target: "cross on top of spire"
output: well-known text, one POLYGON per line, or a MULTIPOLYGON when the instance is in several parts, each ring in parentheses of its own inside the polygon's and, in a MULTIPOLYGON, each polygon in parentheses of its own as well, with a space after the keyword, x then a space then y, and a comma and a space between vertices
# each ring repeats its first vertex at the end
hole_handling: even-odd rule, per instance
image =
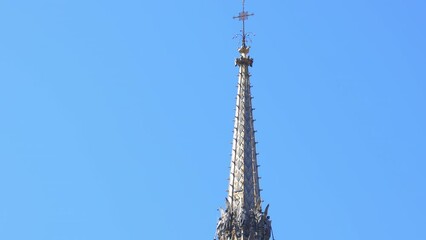
POLYGON ((232 18, 236 19, 240 19, 238 20, 242 21, 242 44, 244 48, 246 45, 246 39, 247 35, 245 31, 245 21, 249 19, 247 17, 255 15, 252 13, 248 13, 250 12, 245 11, 245 0, 242 0, 242 12, 240 12, 238 16, 235 16, 232 18))

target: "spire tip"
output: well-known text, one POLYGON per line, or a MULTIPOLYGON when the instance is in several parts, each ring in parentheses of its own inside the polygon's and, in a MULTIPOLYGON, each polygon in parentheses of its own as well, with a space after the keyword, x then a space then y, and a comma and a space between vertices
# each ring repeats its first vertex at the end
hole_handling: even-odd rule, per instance
POLYGON ((246 47, 246 40, 247 34, 245 31, 245 21, 249 19, 247 17, 255 15, 252 13, 248 13, 250 12, 245 11, 245 0, 242 0, 242 11, 238 14, 240 15, 236 16, 232 17, 235 19, 240 19, 238 20, 242 21, 242 28, 241 32, 242 38, 242 47, 246 47))

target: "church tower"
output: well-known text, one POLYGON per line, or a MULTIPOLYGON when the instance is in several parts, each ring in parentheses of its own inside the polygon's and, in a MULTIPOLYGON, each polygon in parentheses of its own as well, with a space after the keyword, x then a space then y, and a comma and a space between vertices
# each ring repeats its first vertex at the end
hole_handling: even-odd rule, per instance
POLYGON ((246 41, 247 35, 245 31, 245 22, 251 14, 245 11, 245 1, 243 0, 243 9, 236 18, 242 21, 242 44, 238 51, 240 55, 235 62, 239 69, 238 86, 236 101, 236 106, 230 171, 228 191, 228 195, 226 199, 226 209, 220 209, 221 215, 217 225, 216 234, 217 240, 269 240, 271 233, 271 222, 268 215, 268 209, 269 205, 263 210, 261 204, 262 203, 260 193, 257 157, 254 124, 252 102, 250 79, 249 67, 252 67, 253 59, 249 55, 250 46, 249 48, 246 41))

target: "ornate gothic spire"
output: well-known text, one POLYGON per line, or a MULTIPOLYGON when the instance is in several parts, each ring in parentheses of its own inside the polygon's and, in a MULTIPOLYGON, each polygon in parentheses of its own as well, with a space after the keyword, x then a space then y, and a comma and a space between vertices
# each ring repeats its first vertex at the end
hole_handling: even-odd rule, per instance
POLYGON ((246 46, 246 41, 245 22, 250 14, 244 10, 245 1, 243 0, 243 9, 239 16, 235 17, 242 21, 242 45, 239 49, 240 57, 236 59, 236 64, 239 68, 238 88, 236 100, 236 107, 234 127, 230 175, 229 179, 228 196, 226 199, 226 209, 221 211, 221 216, 219 220, 216 232, 218 240, 269 240, 271 232, 271 222, 268 216, 268 205, 263 212, 261 205, 255 136, 254 125, 250 79, 249 67, 252 67, 253 60, 249 55, 249 47, 246 46))

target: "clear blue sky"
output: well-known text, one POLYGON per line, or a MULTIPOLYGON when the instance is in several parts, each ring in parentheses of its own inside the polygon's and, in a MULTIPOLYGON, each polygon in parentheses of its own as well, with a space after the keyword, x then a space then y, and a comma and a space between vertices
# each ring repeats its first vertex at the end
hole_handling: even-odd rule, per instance
MULTIPOLYGON (((239 22, 232 19, 240 10, 240 0, 199 1, 75 0, 0 0, 0 240, 69 240, 212 239, 219 214, 216 209, 224 205, 230 156, 237 75, 233 62, 237 54, 238 41, 231 38, 239 31, 239 22)), ((360 0, 354 1, 318 0, 247 0, 247 9, 256 13, 248 22, 247 28, 256 34, 252 43, 254 100, 263 199, 269 204, 276 240, 426 240, 426 2, 422 0, 360 0)))

